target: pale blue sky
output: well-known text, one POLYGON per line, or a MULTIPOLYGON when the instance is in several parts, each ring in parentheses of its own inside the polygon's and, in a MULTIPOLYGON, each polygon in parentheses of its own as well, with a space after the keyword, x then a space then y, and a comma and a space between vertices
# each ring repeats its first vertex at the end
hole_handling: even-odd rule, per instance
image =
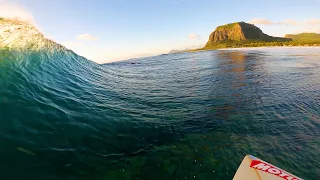
POLYGON ((25 10, 32 15, 37 25, 46 36, 66 46, 81 55, 100 63, 118 60, 122 60, 138 56, 165 53, 172 49, 176 49, 203 44, 205 44, 210 33, 214 30, 216 26, 232 22, 239 21, 253 22, 266 33, 272 35, 282 36, 287 33, 294 33, 305 30, 312 31, 319 31, 320 23, 316 20, 320 15, 320 0, 301 0, 297 1, 287 0, 270 0, 266 1, 252 0, 142 0, 51 0, 16 0, 4 1, 0 0, 3 3, 7 3, 25 10), (79 41, 78 35, 88 34, 79 41), (190 35, 195 37, 190 39, 190 35))

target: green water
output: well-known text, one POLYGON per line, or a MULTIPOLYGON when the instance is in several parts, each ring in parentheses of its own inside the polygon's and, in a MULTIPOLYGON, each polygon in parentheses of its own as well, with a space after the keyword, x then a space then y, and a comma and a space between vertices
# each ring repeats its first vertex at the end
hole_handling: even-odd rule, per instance
POLYGON ((0 179, 59 180, 82 180, 177 179, 231 179, 244 156, 249 153, 305 179, 320 179, 320 48, 260 48, 255 49, 225 50, 164 55, 99 65, 69 52, 54 51, 28 52, 2 50, 0 54, 0 179))

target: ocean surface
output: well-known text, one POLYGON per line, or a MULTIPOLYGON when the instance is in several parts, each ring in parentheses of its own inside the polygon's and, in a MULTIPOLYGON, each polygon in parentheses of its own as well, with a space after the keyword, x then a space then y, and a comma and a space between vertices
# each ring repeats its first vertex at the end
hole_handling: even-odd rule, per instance
POLYGON ((69 51, 22 51, 5 49, 0 51, 0 180, 98 180, 199 179, 232 179, 244 156, 249 153, 305 179, 320 179, 320 48, 249 48, 172 54, 124 61, 100 65, 79 56, 69 51))

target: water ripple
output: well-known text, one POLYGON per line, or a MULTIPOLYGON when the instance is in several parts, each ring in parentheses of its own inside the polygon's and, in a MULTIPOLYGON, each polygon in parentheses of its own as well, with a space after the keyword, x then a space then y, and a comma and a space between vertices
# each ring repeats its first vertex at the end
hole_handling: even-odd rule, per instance
POLYGON ((98 179, 182 179, 196 175, 199 179, 231 179, 245 154, 252 154, 272 163, 306 179, 316 179, 319 175, 320 137, 320 70, 319 51, 315 48, 259 48, 255 49, 241 49, 171 54, 99 65, 67 51, 52 51, 26 52, 1 50, 0 73, 0 178, 5 179, 98 179))

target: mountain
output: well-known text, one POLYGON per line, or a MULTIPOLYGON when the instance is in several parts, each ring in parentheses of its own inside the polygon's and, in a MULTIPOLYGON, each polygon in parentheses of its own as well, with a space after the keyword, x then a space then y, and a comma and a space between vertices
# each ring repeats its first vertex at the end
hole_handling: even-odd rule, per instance
POLYGON ((302 33, 298 34, 286 34, 285 37, 288 38, 294 39, 292 40, 294 41, 320 41, 320 34, 314 33, 302 33))
POLYGON ((173 49, 169 52, 168 53, 168 54, 172 54, 176 53, 185 52, 189 50, 190 49, 180 50, 173 49))
POLYGON ((184 49, 179 49, 181 50, 177 49, 173 49, 169 52, 168 53, 168 54, 179 53, 183 52, 187 52, 194 49, 202 48, 204 45, 199 45, 195 46, 191 46, 184 49))
POLYGON ((263 31, 254 25, 243 22, 234 22, 236 23, 225 24, 227 25, 218 26, 215 30, 215 31, 210 34, 209 39, 205 47, 213 47, 222 43, 239 42, 246 41, 265 42, 283 42, 292 41, 292 39, 290 38, 286 38, 276 37, 270 36, 262 32, 263 31))

